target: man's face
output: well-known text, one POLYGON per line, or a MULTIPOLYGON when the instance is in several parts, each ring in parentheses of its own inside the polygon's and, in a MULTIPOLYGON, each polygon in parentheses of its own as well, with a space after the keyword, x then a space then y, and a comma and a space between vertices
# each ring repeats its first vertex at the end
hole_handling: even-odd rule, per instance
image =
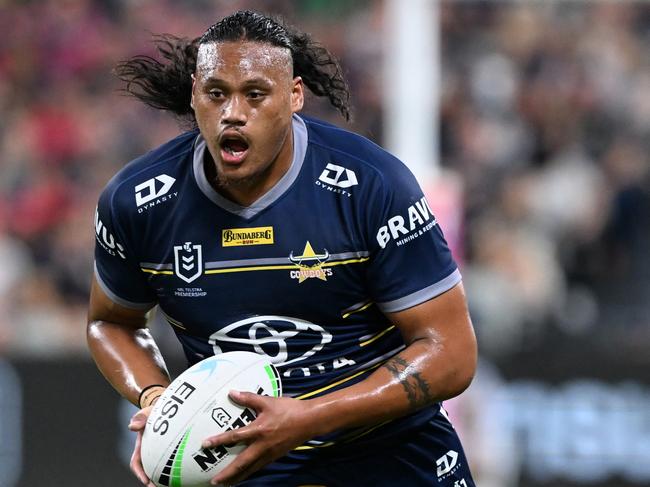
POLYGON ((265 186, 266 182, 274 183, 290 165, 292 153, 291 136, 291 116, 303 107, 303 86, 300 78, 293 78, 291 54, 287 49, 260 42, 235 41, 208 43, 199 46, 196 71, 193 78, 192 103, 199 128, 215 163, 219 184, 232 189, 265 186))

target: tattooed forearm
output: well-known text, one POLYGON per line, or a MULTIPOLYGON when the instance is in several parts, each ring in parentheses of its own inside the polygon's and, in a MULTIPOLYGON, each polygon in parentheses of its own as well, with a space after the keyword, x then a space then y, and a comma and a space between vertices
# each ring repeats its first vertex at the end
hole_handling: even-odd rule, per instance
POLYGON ((429 385, 426 381, 416 369, 414 365, 410 364, 401 357, 393 357, 383 365, 401 384, 407 395, 411 408, 415 410, 433 402, 435 400, 430 389, 429 385))

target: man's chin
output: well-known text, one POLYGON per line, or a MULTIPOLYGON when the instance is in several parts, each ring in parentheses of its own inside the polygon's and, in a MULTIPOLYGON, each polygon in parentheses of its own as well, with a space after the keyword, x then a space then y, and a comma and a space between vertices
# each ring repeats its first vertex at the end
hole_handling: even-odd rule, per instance
POLYGON ((242 190, 248 188, 254 188, 259 185, 264 183, 265 179, 268 177, 268 173, 271 168, 270 166, 260 170, 255 170, 255 166, 251 164, 234 166, 229 165, 222 162, 219 166, 217 172, 217 184, 221 187, 225 189, 229 188, 242 190))
POLYGON ((225 172, 220 172, 217 176, 217 185, 225 189, 230 188, 244 188, 252 186, 260 179, 258 174, 239 174, 235 171, 229 171, 225 172))

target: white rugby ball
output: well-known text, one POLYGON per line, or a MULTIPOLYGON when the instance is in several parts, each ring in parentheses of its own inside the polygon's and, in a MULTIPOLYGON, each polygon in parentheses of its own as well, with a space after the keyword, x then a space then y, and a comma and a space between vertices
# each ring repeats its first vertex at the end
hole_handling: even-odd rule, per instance
POLYGON ((248 352, 228 352, 204 359, 185 371, 172 382, 155 404, 149 416, 142 438, 141 451, 143 467, 149 478, 159 487, 210 487, 210 479, 227 466, 246 446, 242 444, 205 449, 200 445, 207 437, 249 424, 255 419, 255 411, 241 407, 227 397, 230 390, 246 391, 269 396, 281 397, 281 382, 278 372, 266 356, 248 352))

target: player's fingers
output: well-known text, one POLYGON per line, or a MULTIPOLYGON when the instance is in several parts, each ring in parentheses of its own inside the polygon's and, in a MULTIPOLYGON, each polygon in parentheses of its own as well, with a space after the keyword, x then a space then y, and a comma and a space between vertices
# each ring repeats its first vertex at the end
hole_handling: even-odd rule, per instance
POLYGON ((265 405, 270 398, 269 397, 256 394, 250 392, 231 390, 229 394, 230 399, 242 406, 251 408, 252 409, 259 413, 262 409, 263 411, 265 405))
POLYGON ((150 480, 146 474, 142 465, 141 456, 141 452, 142 432, 138 432, 135 443, 134 450, 132 454, 130 464, 130 468, 135 475, 139 481, 148 486, 153 485, 150 480))
POLYGON ((229 485, 236 484, 244 480, 268 463, 268 459, 264 458, 265 450, 253 447, 249 447, 241 452, 234 461, 210 481, 214 485, 229 485))
POLYGON ((255 428, 249 426, 245 427, 239 428, 206 438, 202 443, 202 448, 211 448, 220 445, 231 445, 239 443, 250 443, 256 438, 258 434, 255 428))
POLYGON ((270 461, 265 459, 264 460, 260 460, 246 466, 245 468, 237 470, 237 474, 227 481, 235 485, 236 485, 245 480, 268 464, 270 461))

